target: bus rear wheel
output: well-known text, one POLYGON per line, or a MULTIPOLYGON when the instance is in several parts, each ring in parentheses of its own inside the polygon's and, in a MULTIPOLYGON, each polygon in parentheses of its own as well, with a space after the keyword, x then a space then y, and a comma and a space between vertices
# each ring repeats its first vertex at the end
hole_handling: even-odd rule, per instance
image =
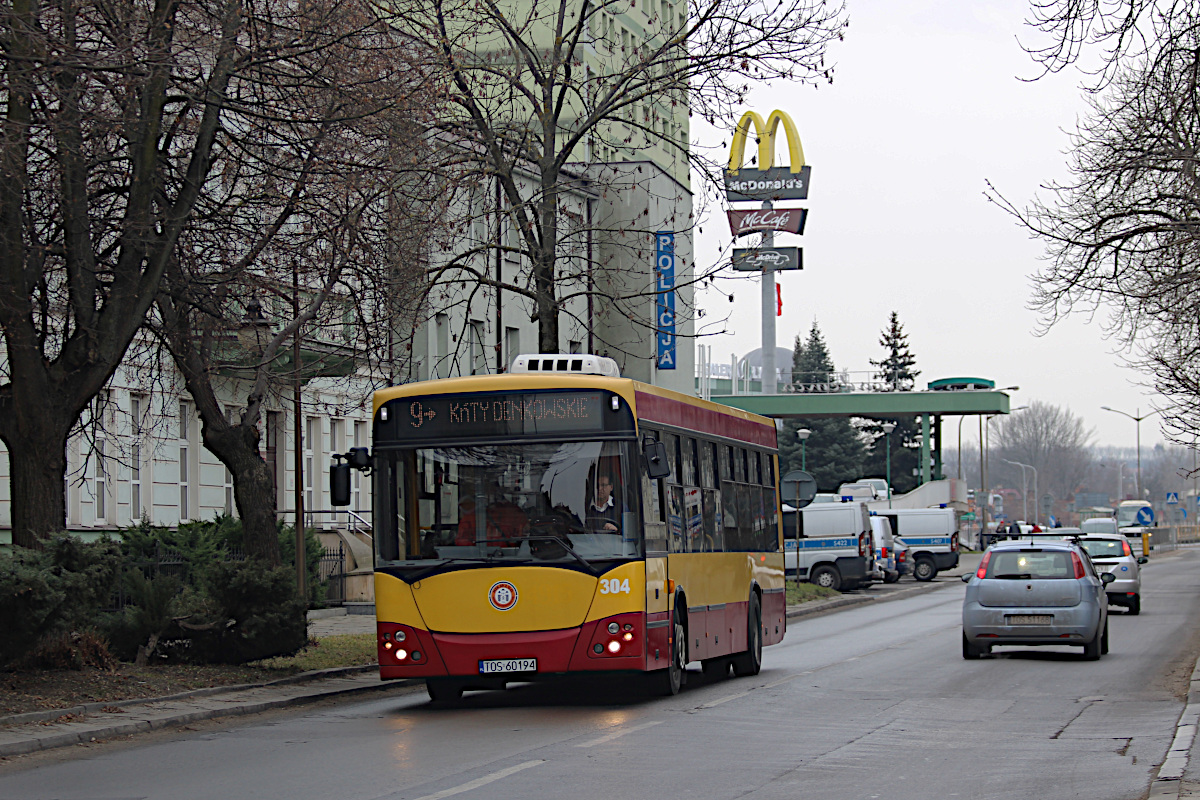
POLYGON ((762 653, 762 622, 761 605, 757 594, 753 593, 750 599, 747 624, 747 650, 733 657, 732 663, 735 675, 740 677, 758 675, 761 669, 762 653))

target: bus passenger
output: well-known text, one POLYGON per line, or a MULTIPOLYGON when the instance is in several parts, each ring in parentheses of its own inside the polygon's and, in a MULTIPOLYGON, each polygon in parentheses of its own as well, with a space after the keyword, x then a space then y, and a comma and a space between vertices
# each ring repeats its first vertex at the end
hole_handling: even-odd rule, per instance
POLYGON ((595 532, 612 533, 619 533, 621 528, 622 507, 619 501, 613 496, 614 482, 610 474, 602 473, 597 477, 596 483, 595 498, 587 505, 588 529, 595 532))

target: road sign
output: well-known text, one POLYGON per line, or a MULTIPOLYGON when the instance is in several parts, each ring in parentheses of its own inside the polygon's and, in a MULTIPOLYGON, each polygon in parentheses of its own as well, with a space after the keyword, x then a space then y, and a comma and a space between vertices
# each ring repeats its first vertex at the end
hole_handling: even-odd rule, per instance
POLYGON ((797 509, 803 508, 811 504, 817 492, 817 485, 814 477, 809 473, 798 470, 793 470, 784 475, 781 480, 781 500, 797 509))
POLYGON ((1151 507, 1146 506, 1140 508, 1136 513, 1135 522, 1141 526, 1149 526, 1154 524, 1154 513, 1151 507))
POLYGON ((797 270, 802 269, 802 250, 797 247, 779 247, 775 248, 734 248, 732 267, 737 271, 760 271, 769 266, 776 270, 797 270))
POLYGON ((1166 504, 1171 505, 1178 505, 1180 501, 1178 492, 1166 492, 1166 504))

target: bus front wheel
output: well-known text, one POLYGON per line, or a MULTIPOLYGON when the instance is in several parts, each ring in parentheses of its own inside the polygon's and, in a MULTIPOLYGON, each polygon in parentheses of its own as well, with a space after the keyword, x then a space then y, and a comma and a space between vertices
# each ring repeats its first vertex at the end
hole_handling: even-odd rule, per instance
POLYGON ((464 689, 461 682, 451 679, 441 679, 431 678, 426 680, 426 688, 431 701, 436 702, 452 703, 461 699, 464 689))
POLYGON ((762 621, 761 606, 757 593, 752 593, 750 600, 747 624, 747 650, 735 656, 732 663, 735 675, 740 677, 758 675, 761 669, 762 653, 762 621))
POLYGON ((683 685, 687 659, 686 654, 687 634, 678 611, 673 612, 669 661, 668 668, 651 673, 652 687, 655 693, 667 696, 677 695, 683 685))

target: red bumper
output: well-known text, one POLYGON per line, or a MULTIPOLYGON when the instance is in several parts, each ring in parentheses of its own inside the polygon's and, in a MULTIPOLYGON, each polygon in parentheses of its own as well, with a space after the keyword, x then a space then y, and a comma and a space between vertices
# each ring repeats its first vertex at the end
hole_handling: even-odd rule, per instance
MULTIPOLYGON (((393 623, 377 622, 377 636, 381 680, 443 676, 479 676, 482 660, 537 658, 539 674, 596 671, 652 669, 662 665, 651 656, 649 665, 647 659, 645 614, 631 613, 589 622, 577 628, 550 631, 474 634, 437 633, 393 623)), ((521 674, 513 674, 511 679, 519 679, 521 674)))

